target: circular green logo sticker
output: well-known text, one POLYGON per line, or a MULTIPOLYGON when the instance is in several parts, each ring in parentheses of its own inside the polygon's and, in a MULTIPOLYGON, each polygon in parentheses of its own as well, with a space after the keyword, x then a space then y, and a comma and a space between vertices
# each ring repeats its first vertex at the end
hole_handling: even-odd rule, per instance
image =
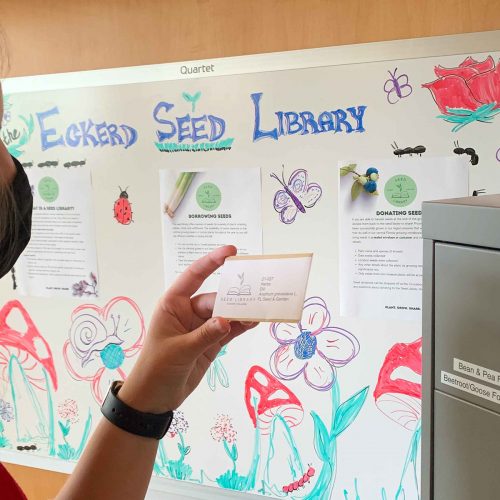
POLYGON ((49 203, 53 202, 58 198, 59 192, 59 187, 55 179, 51 177, 44 177, 39 181, 38 186, 38 190, 39 194, 43 200, 49 203))
POLYGON ((203 209, 207 211, 212 211, 218 208, 221 202, 221 191, 214 183, 207 182, 200 185, 197 190, 196 195, 196 199, 199 206, 203 209))
POLYGON ((384 192, 387 201, 394 206, 399 207, 404 207, 409 205, 415 200, 417 193, 417 186, 414 180, 409 175, 401 174, 390 178, 385 185, 384 192))

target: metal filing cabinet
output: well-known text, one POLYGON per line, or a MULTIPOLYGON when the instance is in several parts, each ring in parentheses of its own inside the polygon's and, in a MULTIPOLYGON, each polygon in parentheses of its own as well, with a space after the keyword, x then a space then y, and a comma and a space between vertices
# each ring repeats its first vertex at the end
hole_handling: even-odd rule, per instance
POLYGON ((423 203, 424 272, 423 281, 423 364, 422 465, 422 500, 481 500, 500 499, 500 195, 490 195, 423 203))

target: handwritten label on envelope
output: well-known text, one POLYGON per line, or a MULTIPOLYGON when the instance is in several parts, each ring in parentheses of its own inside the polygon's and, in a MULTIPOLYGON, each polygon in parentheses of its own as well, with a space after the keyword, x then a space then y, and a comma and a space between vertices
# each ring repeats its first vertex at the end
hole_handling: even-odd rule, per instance
POLYGON ((312 252, 301 254, 266 255, 258 256, 237 256, 227 258, 222 269, 220 282, 213 313, 214 316, 220 316, 230 320, 272 322, 298 322, 301 318, 312 258, 312 252))

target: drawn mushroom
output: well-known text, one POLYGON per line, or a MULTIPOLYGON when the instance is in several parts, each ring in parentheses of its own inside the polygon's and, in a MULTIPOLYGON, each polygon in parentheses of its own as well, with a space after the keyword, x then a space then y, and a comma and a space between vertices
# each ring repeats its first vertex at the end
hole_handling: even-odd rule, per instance
POLYGON ((245 401, 248 412, 254 426, 257 427, 257 422, 262 435, 269 435, 271 431, 273 420, 279 414, 287 423, 290 427, 294 427, 301 423, 304 415, 304 411, 301 403, 295 394, 266 370, 259 366, 252 366, 249 371, 245 383, 245 401))
POLYGON ((35 375, 34 370, 41 365, 49 375, 55 390, 57 390, 58 383, 52 353, 49 345, 40 333, 23 305, 17 300, 13 300, 6 303, 0 310, 0 361, 2 368, 1 377, 7 381, 9 360, 11 356, 15 356, 23 367, 27 376, 32 384, 41 390, 47 390, 43 377, 35 375), (14 321, 10 314, 22 316, 23 327, 14 328, 9 321, 14 321))
POLYGON ((422 372, 422 338, 410 343, 397 343, 388 351, 378 377, 378 382, 374 392, 374 396, 377 407, 387 416, 398 424, 411 431, 415 430, 421 417, 421 383, 410 380, 415 378, 420 379, 422 372))

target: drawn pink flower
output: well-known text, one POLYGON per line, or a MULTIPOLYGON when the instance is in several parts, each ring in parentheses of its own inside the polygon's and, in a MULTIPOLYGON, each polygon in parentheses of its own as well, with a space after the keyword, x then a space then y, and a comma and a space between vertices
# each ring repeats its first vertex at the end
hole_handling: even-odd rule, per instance
POLYGON ((234 428, 232 423, 232 419, 229 415, 223 414, 218 414, 215 425, 211 429, 211 434, 213 439, 217 442, 225 441, 229 444, 236 443, 237 432, 234 428))
POLYGON ((330 325, 330 314, 324 300, 319 297, 310 297, 305 301, 301 320, 298 324, 280 323, 272 323, 270 329, 271 335, 280 345, 271 356, 270 363, 271 369, 275 376, 283 380, 291 380, 303 375, 307 385, 316 390, 325 391, 331 388, 336 378, 336 369, 349 363, 359 353, 359 343, 355 336, 346 330, 330 325))
POLYGON ((422 391, 420 379, 422 372, 422 338, 410 343, 397 343, 388 351, 379 374, 377 385, 374 391, 376 406, 388 417, 406 429, 414 431, 421 417, 421 401, 422 391))
POLYGON ((70 374, 75 380, 91 382, 92 393, 96 401, 101 405, 109 386, 113 380, 127 378, 123 366, 125 359, 135 356, 142 346, 145 333, 145 327, 143 315, 135 302, 125 297, 115 297, 103 309, 93 304, 84 304, 74 310, 71 318, 72 322, 68 339, 63 346, 63 355, 66 366, 70 374))
POLYGON ((76 401, 68 398, 62 403, 58 405, 58 413, 61 419, 70 421, 72 423, 77 423, 79 416, 79 411, 78 406, 76 401))

